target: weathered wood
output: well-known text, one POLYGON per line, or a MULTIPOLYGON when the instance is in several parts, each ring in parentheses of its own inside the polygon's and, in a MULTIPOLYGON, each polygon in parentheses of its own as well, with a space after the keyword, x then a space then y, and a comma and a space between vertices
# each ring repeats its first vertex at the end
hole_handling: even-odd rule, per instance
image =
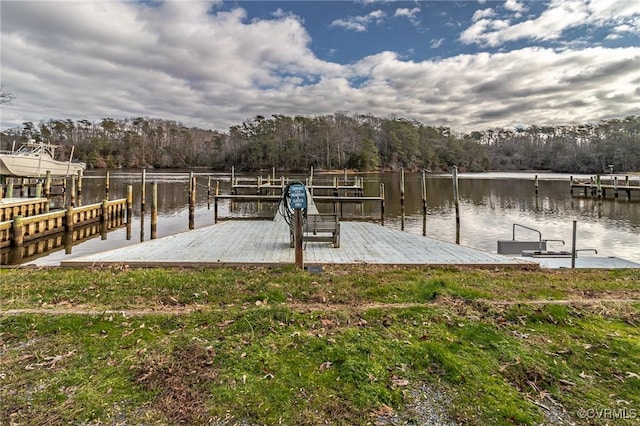
POLYGON ((157 183, 152 181, 151 188, 152 192, 151 209, 151 231, 150 239, 157 239, 157 231, 158 209, 158 198, 157 183))
POLYGON ((453 188, 453 195, 455 208, 456 222, 456 244, 460 244, 460 217, 459 198, 458 181, 457 170, 457 166, 453 166, 452 172, 453 188))

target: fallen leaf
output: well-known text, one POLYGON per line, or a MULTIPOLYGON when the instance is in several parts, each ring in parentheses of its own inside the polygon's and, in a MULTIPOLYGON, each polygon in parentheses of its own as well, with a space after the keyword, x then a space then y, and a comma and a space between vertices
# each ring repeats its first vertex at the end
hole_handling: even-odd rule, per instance
POLYGON ((393 415, 394 411, 394 409, 386 404, 382 404, 381 406, 377 408, 374 412, 377 416, 385 417, 393 415))
POLYGON ((327 361, 321 364, 319 368, 319 371, 323 371, 323 370, 331 368, 332 364, 331 362, 327 361))

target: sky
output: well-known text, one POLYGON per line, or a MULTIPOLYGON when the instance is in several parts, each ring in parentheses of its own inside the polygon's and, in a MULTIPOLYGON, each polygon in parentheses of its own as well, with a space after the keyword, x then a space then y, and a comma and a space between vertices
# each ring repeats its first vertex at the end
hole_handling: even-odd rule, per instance
POLYGON ((91 120, 145 117, 180 121, 183 125, 224 131, 258 115, 269 117, 275 114, 313 116, 341 112, 403 118, 434 126, 447 126, 458 132, 537 125, 579 124, 640 114, 640 0, 463 1, 115 1, 0 0, 0 79, 2 88, 16 96, 10 103, 1 104, 0 130, 53 119, 91 120))

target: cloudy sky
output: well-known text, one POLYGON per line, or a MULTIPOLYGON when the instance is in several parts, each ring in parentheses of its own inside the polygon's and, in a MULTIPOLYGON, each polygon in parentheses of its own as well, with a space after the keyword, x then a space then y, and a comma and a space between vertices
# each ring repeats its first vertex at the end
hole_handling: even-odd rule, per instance
POLYGON ((464 1, 207 1, 22 1, 1 0, 0 5, 1 27, 1 86, 17 96, 11 103, 1 105, 1 129, 18 126, 23 122, 55 119, 92 120, 143 116, 177 120, 186 125, 225 131, 252 116, 329 114, 338 111, 415 119, 427 125, 449 126, 458 131, 538 124, 569 124, 640 115, 640 0, 464 1))

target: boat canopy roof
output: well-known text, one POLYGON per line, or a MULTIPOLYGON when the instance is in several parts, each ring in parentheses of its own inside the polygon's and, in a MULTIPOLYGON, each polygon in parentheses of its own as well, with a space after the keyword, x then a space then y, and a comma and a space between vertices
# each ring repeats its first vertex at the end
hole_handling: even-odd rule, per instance
POLYGON ((54 158, 55 149, 59 146, 43 142, 38 142, 32 139, 22 145, 16 152, 18 154, 30 155, 37 154, 46 154, 54 158))

